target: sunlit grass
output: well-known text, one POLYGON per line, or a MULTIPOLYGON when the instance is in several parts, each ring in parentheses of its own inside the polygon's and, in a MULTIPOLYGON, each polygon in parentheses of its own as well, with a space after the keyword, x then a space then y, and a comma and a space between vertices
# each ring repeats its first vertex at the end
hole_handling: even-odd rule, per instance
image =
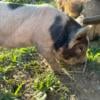
MULTIPOLYGON (((32 91, 33 95, 36 98, 40 98, 42 94, 43 95, 42 97, 46 98, 49 92, 50 93, 60 93, 61 98, 63 98, 68 97, 64 94, 70 93, 70 90, 60 82, 60 80, 55 76, 53 72, 46 72, 46 71, 43 67, 42 69, 40 63, 38 59, 39 57, 37 51, 35 47, 30 47, 28 48, 10 49, 0 48, 0 90, 1 94, 0 95, 2 95, 1 98, 11 98, 9 99, 7 100, 13 100, 12 98, 17 98, 16 100, 20 98, 24 97, 25 93, 27 93, 27 91, 32 91), (25 86, 29 85, 28 86, 28 87, 25 86), (29 80, 29 84, 28 82, 29 80)), ((88 70, 91 71, 91 70, 96 71, 100 71, 100 49, 98 45, 95 45, 91 44, 91 45, 87 52, 88 64, 88 70)))
POLYGON ((60 81, 55 77, 54 73, 45 73, 44 75, 43 73, 41 77, 41 75, 36 78, 33 85, 34 89, 37 90, 44 91, 53 90, 55 87, 60 85, 60 81))
POLYGON ((100 56, 100 50, 97 50, 96 52, 91 49, 88 49, 87 53, 88 51, 87 56, 87 57, 89 61, 97 61, 97 60, 100 56))
POLYGON ((100 72, 100 39, 99 41, 93 42, 91 42, 90 47, 87 52, 88 64, 88 70, 91 71, 92 70, 93 71, 100 72))
POLYGON ((51 91, 51 92, 64 91, 60 94, 64 96, 64 92, 65 93, 67 94, 69 91, 67 87, 62 85, 61 83, 54 74, 53 72, 46 72, 44 65, 43 68, 42 68, 41 64, 40 66, 39 56, 35 47, 31 47, 27 48, 11 49, 0 48, 0 90, 1 94, 4 99, 8 97, 9 99, 7 100, 13 100, 12 98, 17 98, 16 100, 19 98, 25 97, 24 96, 26 92, 27 94, 27 91, 32 91, 33 95, 36 98, 39 98, 41 97, 39 94, 44 93, 43 96, 47 95, 47 93, 51 91), (26 82, 30 81, 29 82, 29 83, 26 82), (29 85, 28 86, 28 87, 25 86, 29 85), (40 96, 38 97, 38 94, 40 96), (33 94, 37 94, 35 95, 33 94))

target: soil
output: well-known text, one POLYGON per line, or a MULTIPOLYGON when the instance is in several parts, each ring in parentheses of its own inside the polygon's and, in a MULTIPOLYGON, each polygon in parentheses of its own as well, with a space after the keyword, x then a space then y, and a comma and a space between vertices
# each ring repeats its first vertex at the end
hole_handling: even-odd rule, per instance
MULTIPOLYGON (((67 70, 69 70, 69 74, 71 75, 72 79, 68 78, 65 77, 67 76, 63 76, 59 75, 60 78, 62 82, 70 88, 72 96, 74 96, 69 99, 70 100, 100 100, 100 57, 99 55, 98 60, 94 61, 87 62, 86 69, 84 73, 82 72, 83 68, 83 66, 79 67, 75 66, 72 67, 74 68, 68 69, 67 67, 67 70)), ((100 41, 98 42, 92 42, 91 45, 92 48, 96 48, 99 54, 100 50, 100 41)))

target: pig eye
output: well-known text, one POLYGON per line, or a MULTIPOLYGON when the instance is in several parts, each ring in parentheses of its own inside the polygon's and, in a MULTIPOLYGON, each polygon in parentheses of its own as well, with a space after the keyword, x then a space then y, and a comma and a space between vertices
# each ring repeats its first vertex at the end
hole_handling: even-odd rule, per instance
POLYGON ((77 55, 78 54, 81 54, 85 49, 84 50, 84 46, 79 46, 76 50, 77 55))
POLYGON ((84 47, 82 46, 79 47, 79 48, 81 52, 84 51, 84 47))

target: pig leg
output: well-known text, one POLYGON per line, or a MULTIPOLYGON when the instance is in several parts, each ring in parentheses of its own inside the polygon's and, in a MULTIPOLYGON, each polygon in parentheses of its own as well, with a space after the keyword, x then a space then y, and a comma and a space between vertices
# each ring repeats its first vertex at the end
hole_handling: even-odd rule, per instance
POLYGON ((58 62, 57 62, 53 53, 51 49, 49 47, 48 49, 46 48, 43 49, 39 48, 38 50, 40 54, 44 57, 45 57, 45 58, 54 72, 61 73, 61 67, 60 67, 58 62))

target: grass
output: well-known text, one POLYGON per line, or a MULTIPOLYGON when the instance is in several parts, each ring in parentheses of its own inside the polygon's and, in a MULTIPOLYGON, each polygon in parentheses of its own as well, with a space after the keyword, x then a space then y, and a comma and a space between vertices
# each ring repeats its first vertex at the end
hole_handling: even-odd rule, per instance
MULTIPOLYGON (((30 100, 34 98, 40 98, 44 100, 45 100, 49 92, 59 93, 59 91, 64 91, 58 95, 63 95, 63 98, 65 94, 69 93, 69 92, 68 88, 61 83, 54 74, 43 62, 43 57, 42 59, 36 51, 35 47, 29 47, 29 48, 11 49, 0 48, 0 96, 1 94, 0 100, 19 100, 23 99, 26 100, 30 100)), ((66 99, 66 96, 65 97, 66 99)))
MULTIPOLYGON (((41 98, 41 100, 45 100, 50 93, 56 94, 57 95, 58 93, 61 99, 62 100, 67 100, 70 91, 67 86, 63 85, 60 81, 55 75, 43 62, 43 58, 40 57, 35 47, 27 47, 29 48, 11 49, 0 48, 0 96, 0 100, 22 100, 20 99, 27 100, 33 100, 33 98, 41 98)), ((100 53, 99 42, 93 42, 90 46, 87 53, 88 61, 88 70, 91 71, 100 71, 100 53)))
POLYGON ((92 42, 90 46, 90 47, 87 52, 88 64, 88 69, 89 71, 93 71, 100 72, 100 40, 97 42, 92 42))
MULTIPOLYGON (((61 83, 50 69, 44 64, 43 60, 44 59, 40 57, 35 48, 36 47, 31 47, 27 48, 13 49, 0 48, 0 100, 35 100, 33 99, 41 100, 45 100, 49 94, 50 93, 55 93, 52 95, 56 94, 60 96, 61 100, 66 100, 69 92, 69 89, 61 83)), ((45 3, 41 0, 40 0, 36 3, 38 4, 45 3)), ((54 4, 53 0, 49 0, 50 3, 54 5, 54 4)), ((16 2, 21 2, 19 1, 13 1, 16 2)), ((9 0, 4 0, 7 1, 11 1, 9 0)))

